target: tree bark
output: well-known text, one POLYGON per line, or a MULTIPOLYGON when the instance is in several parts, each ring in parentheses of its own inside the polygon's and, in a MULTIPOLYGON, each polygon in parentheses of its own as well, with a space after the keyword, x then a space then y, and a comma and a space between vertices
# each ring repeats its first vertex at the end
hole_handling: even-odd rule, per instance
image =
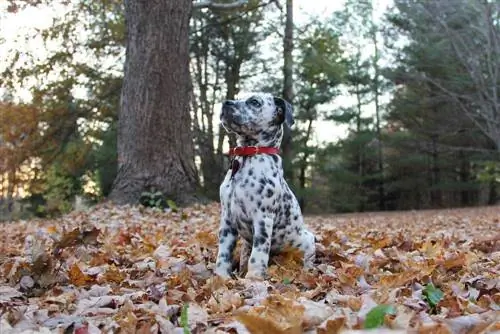
POLYGON ((373 88, 374 100, 375 104, 376 126, 376 130, 378 143, 377 150, 377 164, 379 176, 378 185, 378 197, 379 201, 378 206, 380 211, 384 211, 385 209, 384 165, 383 160, 383 148, 381 132, 381 111, 379 99, 380 95, 380 70, 378 62, 380 57, 377 36, 377 32, 375 29, 372 33, 372 38, 374 46, 374 50, 373 65, 374 69, 373 88))
POLYGON ((128 32, 124 77, 118 126, 118 173, 109 198, 117 204, 136 203, 143 192, 153 187, 162 192, 166 198, 174 200, 181 205, 193 202, 197 189, 197 176, 194 161, 194 154, 189 107, 190 78, 189 69, 189 23, 192 7, 192 0, 140 1, 125 0, 126 27, 128 32))
MULTIPOLYGON (((283 42, 283 56, 284 60, 283 67, 283 76, 284 77, 282 98, 293 104, 294 97, 293 86, 293 42, 294 38, 293 33, 293 0, 286 0, 286 15, 285 28, 283 42)), ((293 183, 292 154, 292 147, 291 130, 286 124, 284 127, 284 134, 281 147, 283 152, 284 176, 288 181, 293 183)))

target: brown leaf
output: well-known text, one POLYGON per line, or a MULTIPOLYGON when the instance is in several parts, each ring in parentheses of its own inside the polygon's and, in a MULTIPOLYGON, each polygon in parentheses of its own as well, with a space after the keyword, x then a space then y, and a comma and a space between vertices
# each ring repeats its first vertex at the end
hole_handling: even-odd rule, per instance
POLYGON ((250 314, 239 314, 234 318, 244 324, 248 331, 252 334, 288 334, 286 333, 294 334, 298 334, 302 333, 301 328, 296 326, 294 327, 289 327, 285 329, 281 329, 274 321, 268 318, 264 318, 256 315, 250 314))
POLYGON ((121 331, 125 333, 135 333, 137 328, 138 320, 137 316, 134 313, 134 305, 130 300, 126 300, 118 313, 113 317, 120 326, 121 331))
POLYGON ((77 245, 80 241, 80 237, 81 233, 78 227, 72 230, 72 231, 65 234, 62 237, 58 242, 54 244, 54 249, 57 250, 63 249, 69 247, 77 245))
POLYGON ((111 265, 111 266, 107 268, 107 269, 103 275, 103 280, 106 282, 111 282, 119 284, 126 278, 126 275, 119 270, 115 265, 111 265))
POLYGON ((318 327, 317 332, 319 334, 335 334, 340 333, 346 322, 346 320, 344 316, 335 316, 331 318, 326 320, 325 321, 325 322, 318 327))

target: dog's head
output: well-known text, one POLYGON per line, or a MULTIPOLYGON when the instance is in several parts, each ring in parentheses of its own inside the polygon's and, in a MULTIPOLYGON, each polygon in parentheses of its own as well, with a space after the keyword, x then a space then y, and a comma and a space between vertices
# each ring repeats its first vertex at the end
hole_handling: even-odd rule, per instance
POLYGON ((233 100, 228 100, 223 103, 220 117, 223 127, 229 132, 233 132, 239 137, 247 141, 253 141, 261 145, 274 146, 279 146, 283 133, 283 123, 290 127, 294 124, 293 111, 291 104, 281 98, 275 97, 267 93, 256 93, 245 99, 233 100))

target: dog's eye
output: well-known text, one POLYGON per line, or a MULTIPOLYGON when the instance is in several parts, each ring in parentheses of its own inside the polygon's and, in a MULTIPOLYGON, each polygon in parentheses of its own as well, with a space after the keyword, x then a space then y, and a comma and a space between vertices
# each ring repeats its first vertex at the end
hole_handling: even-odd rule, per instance
POLYGON ((261 102, 255 98, 252 98, 247 101, 251 106, 253 106, 259 108, 261 107, 261 102))

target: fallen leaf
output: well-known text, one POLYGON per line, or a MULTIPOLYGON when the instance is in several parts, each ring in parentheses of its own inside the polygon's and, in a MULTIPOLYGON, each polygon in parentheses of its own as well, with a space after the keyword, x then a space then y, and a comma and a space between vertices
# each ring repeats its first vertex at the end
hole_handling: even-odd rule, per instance
POLYGON ((79 266, 75 262, 70 268, 68 273, 69 277, 71 283, 77 286, 86 286, 93 283, 94 279, 88 275, 82 272, 79 266))

